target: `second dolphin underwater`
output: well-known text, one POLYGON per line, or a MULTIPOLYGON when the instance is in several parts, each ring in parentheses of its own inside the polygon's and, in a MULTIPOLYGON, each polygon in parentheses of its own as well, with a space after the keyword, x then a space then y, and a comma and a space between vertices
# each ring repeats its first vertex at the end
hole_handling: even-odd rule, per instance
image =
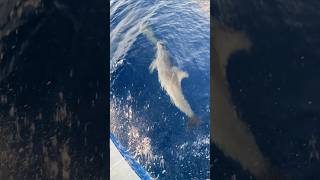
POLYGON ((251 49, 252 43, 245 33, 233 29, 226 26, 222 23, 214 21, 213 26, 214 33, 213 44, 213 55, 211 77, 211 87, 213 94, 211 97, 211 105, 213 108, 211 122, 212 140, 226 156, 231 158, 239 163, 243 169, 249 171, 258 180, 283 180, 288 178, 282 175, 272 164, 269 159, 265 156, 256 142, 254 134, 250 130, 248 126, 241 118, 237 112, 237 108, 232 100, 227 75, 227 70, 228 62, 233 54, 243 51, 249 53, 251 49))
POLYGON ((189 129, 190 128, 198 124, 199 124, 199 119, 195 114, 192 109, 190 105, 184 96, 181 85, 181 81, 185 78, 189 77, 188 73, 179 69, 179 68, 173 65, 168 54, 164 45, 161 41, 157 40, 152 31, 144 25, 140 25, 140 29, 150 42, 156 46, 156 57, 152 62, 149 67, 150 73, 153 73, 156 69, 158 73, 158 79, 161 86, 166 92, 169 96, 172 103, 181 111, 188 116, 189 120, 187 125, 189 129))

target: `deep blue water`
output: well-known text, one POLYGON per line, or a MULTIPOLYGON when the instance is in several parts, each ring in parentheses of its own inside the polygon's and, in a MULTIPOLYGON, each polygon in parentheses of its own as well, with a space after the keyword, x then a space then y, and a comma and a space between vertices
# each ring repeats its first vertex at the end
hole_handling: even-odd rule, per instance
POLYGON ((111 43, 110 50, 110 94, 111 130, 119 140, 122 146, 126 147, 131 154, 150 174, 153 178, 162 179, 205 179, 209 177, 210 146, 209 103, 210 86, 209 82, 210 64, 210 41, 209 14, 201 10, 199 2, 179 0, 175 1, 141 0, 116 1, 112 0, 110 12, 110 39, 111 43), (171 102, 169 97, 160 86, 157 73, 150 73, 148 67, 155 57, 155 47, 139 29, 141 23, 146 23, 157 39, 163 42, 173 64, 189 74, 189 78, 182 80, 182 86, 183 92, 191 107, 201 121, 200 125, 192 129, 187 129, 186 124, 188 118, 171 102))
POLYGON ((1 1, 1 15, 8 11, 8 16, 0 17, 6 22, 0 22, 1 26, 0 50, 2 54, 0 60, 0 152, 0 179, 68 179, 72 180, 85 179, 107 179, 106 142, 107 112, 105 108, 107 104, 106 91, 108 82, 106 78, 106 31, 104 22, 106 18, 105 11, 105 2, 101 1, 57 1, 13 1, 1 1), (42 4, 36 9, 32 8, 32 4, 38 2, 42 4), (5 30, 10 28, 9 35, 2 36, 5 30), (21 17, 15 13, 18 8, 21 13, 21 17), (13 4, 15 8, 8 9, 13 4))

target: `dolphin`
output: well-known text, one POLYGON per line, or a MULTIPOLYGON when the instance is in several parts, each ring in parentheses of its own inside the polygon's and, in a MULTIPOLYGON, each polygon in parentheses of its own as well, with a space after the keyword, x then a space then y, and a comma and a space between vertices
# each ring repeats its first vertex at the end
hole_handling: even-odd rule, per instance
POLYGON ((251 41, 244 32, 238 31, 228 27, 214 19, 213 28, 213 54, 211 64, 211 82, 210 86, 211 90, 211 105, 212 109, 211 114, 211 121, 212 141, 216 144, 218 148, 222 150, 225 155, 236 161, 241 165, 243 169, 248 170, 258 180, 287 180, 292 178, 283 174, 277 168, 273 167, 269 159, 265 157, 256 142, 254 135, 250 130, 246 123, 240 118, 236 111, 236 108, 232 100, 226 73, 228 62, 232 54, 241 51, 249 53, 252 45, 251 41))
MULTIPOLYGON (((156 68, 158 75, 158 79, 161 86, 166 92, 169 96, 172 103, 181 111, 189 117, 189 120, 187 125, 189 129, 190 128, 198 124, 199 120, 193 111, 188 102, 185 98, 182 89, 181 85, 181 81, 189 76, 187 72, 181 70, 177 67, 172 65, 172 64, 165 48, 162 42, 158 41, 156 43, 156 56, 152 63, 151 63, 149 67, 150 73, 153 73, 156 68)), ((150 38, 153 40, 155 38, 150 38)))
POLYGON ((243 169, 247 170, 259 180, 270 180, 283 179, 271 166, 271 164, 268 159, 264 156, 256 142, 254 136, 245 122, 241 120, 237 113, 231 98, 231 94, 228 83, 226 69, 231 55, 237 52, 242 51, 250 52, 251 46, 251 42, 244 32, 234 30, 214 20, 213 27, 213 31, 214 35, 213 40, 213 53, 211 66, 211 88, 212 92, 211 99, 211 107, 214 109, 211 111, 212 121, 211 125, 212 137, 213 142, 223 151, 225 155, 240 163, 243 169))

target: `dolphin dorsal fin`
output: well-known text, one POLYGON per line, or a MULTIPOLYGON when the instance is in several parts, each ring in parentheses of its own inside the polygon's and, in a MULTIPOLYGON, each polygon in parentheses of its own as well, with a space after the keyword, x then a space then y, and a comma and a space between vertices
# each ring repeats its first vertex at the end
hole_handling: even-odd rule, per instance
POLYGON ((182 79, 187 78, 189 77, 188 73, 179 69, 176 67, 174 67, 174 69, 180 82, 181 82, 182 79))

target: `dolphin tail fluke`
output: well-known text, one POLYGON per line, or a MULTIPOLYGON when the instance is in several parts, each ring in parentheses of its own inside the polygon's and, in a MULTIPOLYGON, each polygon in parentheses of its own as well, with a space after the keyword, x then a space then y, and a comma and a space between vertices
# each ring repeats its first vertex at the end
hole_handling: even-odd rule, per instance
POLYGON ((187 125, 188 129, 190 129, 194 127, 199 125, 200 121, 198 117, 194 115, 191 117, 190 117, 187 125))

